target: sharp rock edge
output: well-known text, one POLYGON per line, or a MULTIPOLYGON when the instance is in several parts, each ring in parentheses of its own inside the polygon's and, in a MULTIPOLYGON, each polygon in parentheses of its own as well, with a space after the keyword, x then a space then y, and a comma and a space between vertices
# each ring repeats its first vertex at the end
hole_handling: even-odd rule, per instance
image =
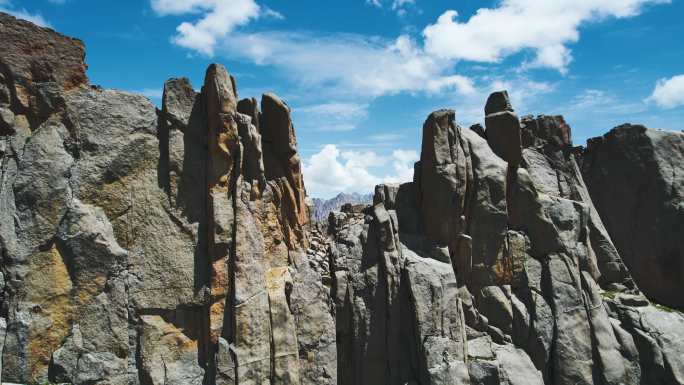
POLYGON ((517 116, 505 91, 493 93, 485 105, 484 126, 458 127, 454 110, 436 110, 425 119, 421 152, 412 183, 377 185, 370 204, 345 204, 320 224, 321 215, 307 198, 289 105, 273 94, 239 100, 237 82, 222 65, 210 65, 199 93, 185 77, 167 80, 159 111, 143 96, 91 86, 85 74, 84 43, 0 13, 0 373, 2 382, 27 384, 64 383, 83 385, 346 384, 451 384, 552 385, 684 384, 684 323, 681 278, 684 264, 682 255, 684 134, 621 125, 583 148, 572 146, 570 126, 559 116, 517 116))

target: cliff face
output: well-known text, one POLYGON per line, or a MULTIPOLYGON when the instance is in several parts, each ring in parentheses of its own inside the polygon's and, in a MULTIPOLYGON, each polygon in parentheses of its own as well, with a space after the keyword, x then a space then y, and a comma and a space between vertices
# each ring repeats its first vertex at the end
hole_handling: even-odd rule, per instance
POLYGON ((638 289, 593 204, 576 160, 579 150, 572 147, 570 128, 560 116, 516 117, 505 93, 494 93, 486 105, 486 129, 460 129, 451 110, 440 110, 431 114, 424 124, 422 153, 412 183, 377 186, 373 206, 362 212, 336 213, 329 218, 334 241, 331 249, 338 344, 339 384, 595 384, 683 384, 684 346, 680 341, 684 331, 683 314, 651 305, 638 289))
POLYGON ((289 106, 274 94, 239 100, 235 79, 221 65, 210 65, 199 93, 184 77, 166 81, 161 111, 140 95, 91 87, 86 79, 83 43, 0 13, 0 373, 2 382, 96 384, 369 384, 542 384, 553 385, 684 384, 684 314, 649 303, 648 298, 676 301, 678 295, 662 296, 658 289, 677 290, 675 275, 669 269, 682 261, 673 232, 681 222, 681 137, 643 129, 615 130, 583 151, 571 146, 571 129, 560 116, 517 117, 505 91, 492 94, 485 107, 486 128, 463 129, 455 123, 455 111, 437 110, 424 121, 422 153, 412 183, 377 186, 371 206, 348 206, 330 215, 327 235, 312 227, 289 106), (645 188, 613 168, 631 161, 645 188), (623 233, 630 220, 648 225, 637 237, 623 233), (650 286, 644 265, 653 261, 659 284, 650 286), (610 200, 613 191, 601 183, 621 186, 625 198, 610 200), (647 198, 649 205, 632 207, 633 196, 647 198))
POLYGON ((684 133, 650 130, 638 125, 623 125, 612 130, 602 137, 591 139, 583 156, 583 173, 593 200, 609 231, 616 246, 639 286, 652 298, 668 306, 684 309, 684 301, 682 277, 684 277, 684 240, 682 236, 684 227, 684 133))
POLYGON ((23 383, 66 382, 77 384, 173 384, 240 383, 329 383, 336 379, 334 326, 328 303, 329 289, 321 285, 321 277, 304 262, 307 247, 305 193, 289 107, 274 94, 263 95, 260 109, 254 99, 238 101, 235 81, 221 65, 209 66, 201 93, 196 93, 186 79, 171 79, 165 85, 161 112, 142 96, 90 87, 84 74, 83 46, 80 42, 0 14, 1 55, 0 106, 3 117, 0 239, 2 247, 2 317, 7 329, 3 333, 2 381, 23 383))

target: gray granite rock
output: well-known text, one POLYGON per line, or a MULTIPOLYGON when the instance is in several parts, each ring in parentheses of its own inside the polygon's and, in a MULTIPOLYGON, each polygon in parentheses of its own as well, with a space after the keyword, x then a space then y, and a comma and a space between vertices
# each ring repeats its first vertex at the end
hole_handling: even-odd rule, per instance
POLYGON ((274 93, 238 101, 236 80, 223 65, 210 64, 199 93, 184 77, 167 80, 160 111, 145 96, 88 86, 81 42, 0 13, 0 183, 0 374, 2 381, 16 383, 68 383, 81 385, 218 384, 421 384, 552 385, 684 384, 684 315, 657 302, 677 300, 657 288, 675 291, 676 253, 677 205, 681 199, 678 166, 680 136, 631 126, 615 130, 582 152, 572 146, 571 129, 560 115, 516 118, 506 92, 493 93, 485 106, 487 130, 459 128, 454 110, 437 110, 425 120, 421 155, 411 183, 378 185, 371 206, 348 205, 329 215, 327 227, 307 223, 311 217, 290 106, 274 93), (627 172, 649 173, 646 187, 627 184, 621 171, 605 171, 625 162, 627 172), (633 189, 650 193, 645 212, 630 206, 633 189), (623 264, 625 246, 650 257, 623 264), (604 186, 602 178, 625 190, 625 199, 606 200, 615 190, 604 186), (623 228, 637 222, 646 228, 626 241, 623 228), (629 264, 653 263, 642 294, 643 270, 629 264), (663 247, 643 251, 651 242, 663 247))
POLYGON ((681 293, 683 285, 681 278, 684 273, 684 239, 680 236, 684 222, 684 133, 648 129, 643 126, 626 124, 615 128, 603 136, 591 139, 582 155, 582 170, 592 199, 617 249, 638 285, 648 297, 671 307, 684 309, 684 299, 681 293))

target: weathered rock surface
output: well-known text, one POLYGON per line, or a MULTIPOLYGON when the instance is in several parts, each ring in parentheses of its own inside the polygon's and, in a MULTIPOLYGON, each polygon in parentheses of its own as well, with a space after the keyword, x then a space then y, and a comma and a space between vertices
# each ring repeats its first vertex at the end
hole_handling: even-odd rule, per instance
POLYGON ((684 226, 684 133, 653 130, 637 125, 624 125, 615 128, 605 135, 589 140, 587 148, 583 153, 583 174, 592 199, 615 245, 638 285, 649 298, 669 306, 684 309, 684 239, 682 230, 684 226))
POLYGON ((253 103, 249 114, 239 113, 235 81, 221 65, 210 65, 202 92, 195 92, 187 79, 171 79, 165 84, 162 108, 158 110, 143 96, 89 87, 85 73, 83 43, 0 13, 0 92, 2 117, 0 199, 0 244, 2 248, 0 333, 3 382, 33 383, 62 382, 77 384, 194 384, 239 383, 323 384, 335 382, 336 371, 334 327, 329 288, 323 284, 322 273, 309 267, 305 252, 307 248, 305 192, 289 108, 276 95, 264 95, 264 113, 253 103))
POLYGON ((511 105, 507 91, 501 91, 490 94, 485 107, 485 122, 486 128, 485 137, 493 151, 513 167, 517 167, 521 160, 521 151, 520 122, 511 105))
POLYGON ((684 384, 684 314, 649 301, 646 297, 678 307, 676 274, 681 264, 682 135, 628 126, 593 141, 585 152, 571 146, 571 130, 561 116, 516 117, 506 92, 492 94, 485 108, 486 127, 459 128, 454 110, 436 110, 425 121, 421 154, 412 183, 377 185, 371 205, 346 205, 329 215, 327 227, 312 224, 289 106, 275 94, 239 100, 236 81, 221 64, 210 65, 199 93, 185 77, 166 81, 161 109, 142 96, 88 86, 81 42, 0 13, 0 381, 25 384, 66 383, 79 385, 230 384, 310 384, 637 385, 684 384))
MULTIPOLYGON (((331 250, 336 308, 340 383, 497 384, 681 384, 679 343, 684 315, 649 304, 633 281, 594 206, 584 182, 570 138, 570 128, 561 117, 525 117, 511 130, 519 132, 518 158, 497 154, 489 137, 500 133, 460 129, 451 110, 438 110, 425 120, 421 158, 412 183, 377 186, 373 206, 359 213, 332 213, 329 228, 334 240, 331 250), (441 352, 447 358, 436 364, 433 358, 441 352), (453 319, 447 333, 443 321, 453 319)), ((503 92, 491 96, 487 111, 513 110, 503 92)))

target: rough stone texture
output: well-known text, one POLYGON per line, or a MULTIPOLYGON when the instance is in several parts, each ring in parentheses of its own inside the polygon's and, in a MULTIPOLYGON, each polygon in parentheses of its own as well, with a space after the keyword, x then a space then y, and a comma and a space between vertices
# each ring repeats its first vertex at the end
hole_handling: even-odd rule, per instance
MULTIPOLYGON (((329 228, 334 240, 331 248, 338 337, 339 383, 445 383, 439 368, 427 369, 433 375, 423 376, 421 361, 430 365, 435 349, 458 357, 447 377, 458 383, 491 384, 623 384, 680 383, 679 343, 673 342, 681 332, 681 314, 653 307, 640 293, 606 230, 585 186, 570 138, 570 129, 561 117, 524 117, 520 128, 520 164, 495 155, 489 143, 475 130, 462 130, 454 123, 454 111, 440 110, 430 114, 424 126, 422 152, 412 183, 377 186, 373 206, 359 212, 332 213, 329 228), (464 320, 447 342, 467 352, 462 362, 459 354, 437 343, 426 349, 420 325, 445 319, 434 299, 450 292, 430 289, 432 301, 420 295, 418 266, 441 265, 446 252, 454 274, 448 280, 459 289, 450 294, 458 298, 456 307, 464 320), (646 326, 640 312, 652 322, 659 316, 671 323, 658 334, 655 324, 646 326), (392 314, 398 305, 403 323, 398 325, 392 314), (403 348, 397 352, 392 346, 397 335, 403 348), (460 377, 463 362, 469 375, 460 377)), ((506 114, 513 109, 506 103, 506 114)))
POLYGON ((236 82, 221 65, 209 66, 203 90, 197 93, 186 78, 172 79, 165 83, 162 107, 159 111, 143 96, 91 87, 84 76, 83 43, 0 13, 1 46, 0 63, 1 158, 0 207, 2 358, 2 381, 25 383, 63 382, 77 384, 185 384, 244 383, 319 384, 336 378, 335 336, 329 289, 324 285, 321 271, 308 269, 305 194, 289 108, 275 95, 264 96, 267 111, 260 113, 254 100, 249 116, 237 111, 236 82), (255 123, 261 118, 268 132, 263 136, 255 123))
MULTIPOLYGON (((684 383, 684 314, 647 300, 622 259, 623 226, 641 229, 628 246, 649 257, 635 261, 654 264, 663 286, 678 258, 646 245, 677 246, 681 209, 681 135, 631 127, 616 129, 584 152, 572 147, 570 128, 560 116, 515 117, 506 92, 492 94, 485 109, 488 129, 460 129, 451 110, 432 112, 424 124, 422 152, 411 183, 377 185, 371 206, 346 204, 328 217, 328 225, 311 224, 312 206, 307 200, 290 107, 273 93, 238 101, 236 81, 221 64, 209 65, 200 93, 184 77, 167 80, 160 111, 142 96, 89 86, 84 76, 83 45, 79 42, 0 13, 0 234, 0 374, 2 381, 27 384, 66 383, 78 385, 229 384, 332 384, 640 385, 684 383), (621 195, 627 199, 622 212, 608 197, 621 195), (633 172, 646 184, 627 183, 633 172), (626 163, 625 171, 605 171, 626 163), (499 142, 510 133, 518 140, 499 142), (497 113, 509 121, 499 126, 497 113), (611 179, 611 188, 599 184, 611 179)), ((645 293, 658 300, 648 284, 645 293)))
POLYGON ((512 106, 510 100, 507 90, 502 90, 490 94, 486 102, 484 112, 485 116, 496 113, 504 111, 508 111, 512 112, 514 111, 512 106))
POLYGON ((514 168, 518 166, 521 160, 521 145, 520 122, 511 105, 507 91, 500 91, 491 94, 488 99, 485 108, 485 120, 486 130, 483 136, 477 129, 473 130, 486 139, 494 152, 496 154, 507 162, 514 168))
POLYGON ((681 232, 684 227, 684 133, 653 130, 637 125, 625 125, 615 128, 602 137, 590 139, 583 155, 583 174, 593 201, 615 245, 638 285, 649 298, 669 306, 684 309, 684 297, 681 293, 684 288, 684 239, 681 232))
POLYGON ((587 225, 592 250, 588 250, 588 269, 603 287, 619 290, 625 289, 635 290, 635 285, 612 240, 604 225, 604 219, 600 216, 595 207, 579 168, 576 149, 572 147, 570 136, 571 129, 560 116, 547 116, 541 115, 536 118, 529 116, 522 118, 524 145, 523 158, 525 166, 535 187, 542 193, 581 202, 588 211, 587 225))
POLYGON ((414 178, 420 181, 417 184, 419 205, 426 236, 438 244, 448 246, 451 235, 461 232, 459 218, 467 211, 468 195, 465 189, 472 177, 468 144, 462 141, 461 128, 454 124, 455 112, 448 110, 441 110, 432 113, 424 123, 422 148, 420 161, 417 167, 419 171, 414 178))
MULTIPOLYGON (((6 321, 4 318, 0 318, 0 352, 2 352, 4 348, 5 339, 7 327, 6 321)), ((2 368, 2 356, 0 353, 0 369, 2 368)), ((0 370, 0 379, 0 383, 2 383, 2 370, 0 370)))
MULTIPOLYGON (((80 40, 60 35, 49 29, 37 27, 28 21, 18 20, 4 13, 0 13, 0 51, 3 55, 0 59, 0 104, 9 104, 14 112, 24 115, 36 126, 63 106, 58 99, 59 90, 69 90, 89 84, 85 72, 87 67, 84 62, 85 52, 84 44, 80 40)), ((6 119, 7 110, 4 111, 2 121, 6 119)))

